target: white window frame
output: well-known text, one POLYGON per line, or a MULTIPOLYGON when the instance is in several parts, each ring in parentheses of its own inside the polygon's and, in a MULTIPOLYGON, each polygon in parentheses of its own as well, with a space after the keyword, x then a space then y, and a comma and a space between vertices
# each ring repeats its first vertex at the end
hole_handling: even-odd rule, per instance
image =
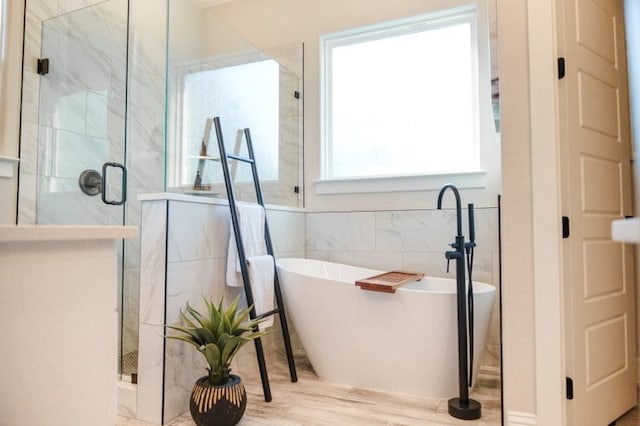
POLYGON ((478 12, 475 4, 454 8, 405 19, 373 25, 326 35, 320 38, 321 50, 321 114, 320 179, 315 182, 316 194, 378 193, 437 189, 446 182, 454 181, 459 188, 485 188, 487 184, 487 174, 483 169, 483 144, 494 142, 484 140, 480 122, 479 67, 479 49, 478 12), (329 176, 331 121, 331 50, 336 47, 369 41, 447 26, 462 22, 468 22, 471 26, 471 37, 473 76, 474 81, 473 88, 475 133, 473 149, 477 149, 478 169, 449 173, 429 173, 409 175, 377 176, 346 178, 333 178, 329 176))

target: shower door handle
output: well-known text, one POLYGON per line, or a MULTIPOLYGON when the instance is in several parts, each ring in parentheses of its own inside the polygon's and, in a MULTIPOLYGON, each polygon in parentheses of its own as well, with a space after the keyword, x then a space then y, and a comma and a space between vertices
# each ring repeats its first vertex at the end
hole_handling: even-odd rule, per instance
POLYGON ((114 162, 105 162, 102 167, 102 200, 105 204, 114 205, 121 205, 125 203, 126 199, 127 174, 125 166, 123 164, 114 162), (107 168, 112 167, 121 169, 122 175, 122 191, 120 200, 107 200, 107 168))

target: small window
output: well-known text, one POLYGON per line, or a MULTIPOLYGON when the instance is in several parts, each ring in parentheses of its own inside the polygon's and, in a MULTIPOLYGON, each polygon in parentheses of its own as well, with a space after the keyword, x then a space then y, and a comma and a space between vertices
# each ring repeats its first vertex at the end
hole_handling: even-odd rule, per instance
MULTIPOLYGON (((274 181, 278 180, 279 159, 279 64, 272 59, 251 61, 223 67, 210 66, 202 70, 188 72, 184 74, 180 130, 183 143, 181 158, 186 160, 183 166, 179 184, 183 185, 191 185, 200 163, 188 159, 199 153, 207 119, 216 116, 221 116, 225 143, 229 152, 246 156, 246 146, 241 140, 241 130, 250 127, 253 140, 258 141, 255 145, 255 156, 261 160, 258 166, 262 182, 274 181)), ((202 173, 203 182, 220 184, 223 180, 219 163, 205 163, 202 173)), ((239 182, 252 182, 251 168, 241 166, 236 169, 234 164, 234 181, 239 182)), ((217 142, 214 129, 208 141, 210 155, 218 156, 217 142)))
POLYGON ((465 173, 480 171, 477 35, 475 8, 428 15, 428 16, 333 34, 322 37, 323 61, 323 126, 322 179, 327 180, 465 173))

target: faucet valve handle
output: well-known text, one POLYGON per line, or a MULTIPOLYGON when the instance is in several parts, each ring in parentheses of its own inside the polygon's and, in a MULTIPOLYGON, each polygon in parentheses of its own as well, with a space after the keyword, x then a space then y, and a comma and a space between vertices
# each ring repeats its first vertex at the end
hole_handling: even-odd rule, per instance
POLYGON ((446 272, 449 273, 449 268, 451 259, 459 259, 461 258, 461 254, 456 250, 457 251, 446 251, 445 253, 445 257, 447 260, 447 267, 446 272))

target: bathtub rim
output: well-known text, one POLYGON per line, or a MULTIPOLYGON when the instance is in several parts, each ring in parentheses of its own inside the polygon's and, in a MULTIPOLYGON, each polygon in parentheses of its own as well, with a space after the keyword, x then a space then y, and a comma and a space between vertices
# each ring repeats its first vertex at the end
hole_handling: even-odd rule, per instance
MULTIPOLYGON (((365 271, 369 274, 369 276, 385 272, 386 271, 336 262, 309 258, 285 257, 276 259, 276 267, 291 273, 323 280, 333 281, 348 284, 355 284, 355 282, 342 280, 335 277, 307 275, 304 270, 297 270, 286 266, 294 262, 298 263, 325 264, 337 267, 354 268, 365 271)), ((474 295, 489 293, 495 293, 497 289, 495 285, 489 283, 473 280, 473 291, 474 295)), ((455 293, 455 286, 453 291, 441 291, 437 289, 422 289, 410 288, 415 282, 398 287, 397 291, 412 292, 446 294, 455 293)), ((444 281, 449 286, 457 280, 454 278, 430 276, 427 273, 422 280, 433 281, 444 281)))

